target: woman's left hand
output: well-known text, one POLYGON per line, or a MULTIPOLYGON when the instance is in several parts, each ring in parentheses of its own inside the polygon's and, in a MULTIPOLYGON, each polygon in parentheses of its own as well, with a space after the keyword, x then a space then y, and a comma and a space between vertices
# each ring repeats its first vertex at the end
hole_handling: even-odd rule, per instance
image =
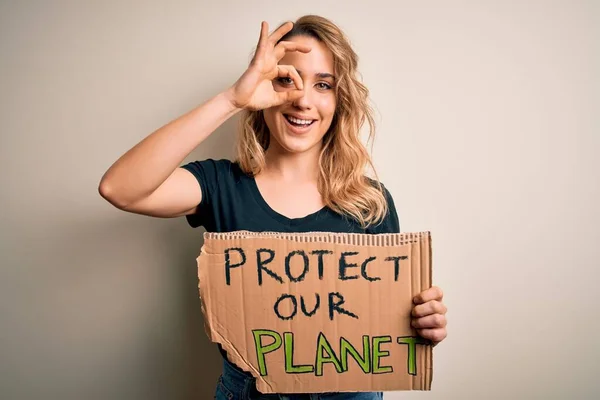
POLYGON ((418 334, 424 338, 431 340, 434 346, 446 338, 447 334, 446 327, 447 323, 446 316, 447 309, 442 302, 443 297, 443 293, 441 289, 434 286, 420 293, 413 298, 413 302, 412 319, 411 324, 417 330, 418 334))

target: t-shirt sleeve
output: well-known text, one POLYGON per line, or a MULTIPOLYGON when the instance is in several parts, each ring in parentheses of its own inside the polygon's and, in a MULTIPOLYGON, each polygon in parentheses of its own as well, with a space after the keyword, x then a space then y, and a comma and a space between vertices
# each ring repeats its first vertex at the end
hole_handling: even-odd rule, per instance
POLYGON ((388 210, 385 216, 382 221, 371 227, 367 229, 367 233, 375 234, 392 233, 400 233, 399 219, 393 198, 390 192, 383 186, 385 196, 388 206, 388 210))
POLYGON ((206 159, 206 160, 191 162, 180 167, 192 173, 197 180, 202 192, 202 198, 200 203, 197 208, 196 212, 193 214, 186 215, 186 219, 189 225, 194 228, 201 226, 207 227, 211 222, 213 218, 213 206, 217 200, 218 193, 219 171, 222 167, 223 161, 221 160, 206 159))

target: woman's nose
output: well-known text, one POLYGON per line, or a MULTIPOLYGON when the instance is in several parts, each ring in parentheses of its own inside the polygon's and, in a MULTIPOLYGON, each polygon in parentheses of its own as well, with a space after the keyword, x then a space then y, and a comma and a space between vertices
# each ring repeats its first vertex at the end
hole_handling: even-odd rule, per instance
POLYGON ((310 109, 312 106, 312 104, 310 96, 310 90, 305 87, 304 91, 302 96, 293 102, 293 105, 298 108, 303 109, 310 109))

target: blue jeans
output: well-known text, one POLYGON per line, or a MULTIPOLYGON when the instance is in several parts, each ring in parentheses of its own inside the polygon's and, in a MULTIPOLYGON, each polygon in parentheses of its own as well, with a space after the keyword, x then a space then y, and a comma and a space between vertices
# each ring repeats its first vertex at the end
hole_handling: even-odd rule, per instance
POLYGON ((370 393, 361 392, 357 393, 353 392, 337 393, 309 394, 291 394, 287 395, 275 394, 263 394, 257 391, 255 384, 255 378, 230 363, 227 359, 223 358, 223 371, 218 380, 215 396, 215 400, 380 400, 384 398, 382 392, 370 393))

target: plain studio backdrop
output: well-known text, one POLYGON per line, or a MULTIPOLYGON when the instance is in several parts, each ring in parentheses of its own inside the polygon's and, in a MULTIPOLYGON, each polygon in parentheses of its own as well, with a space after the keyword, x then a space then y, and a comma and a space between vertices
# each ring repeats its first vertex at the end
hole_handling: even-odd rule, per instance
MULTIPOLYGON (((220 370, 220 356, 204 333, 197 288, 196 261, 203 231, 189 228, 184 219, 155 219, 118 211, 100 197, 96 188, 104 171, 124 152, 148 134, 231 85, 246 68, 264 19, 273 27, 311 12, 330 18, 346 31, 360 57, 360 69, 376 109, 377 135, 373 154, 381 179, 394 195, 403 231, 431 230, 433 239, 434 283, 445 291, 449 338, 435 349, 432 392, 390 392, 385 399, 588 399, 599 393, 599 282, 600 164, 596 156, 599 149, 600 2, 586 1, 277 1, 1 1, 0 6, 1 245, 0 278, 0 399, 210 399, 220 370)), ((228 121, 186 160, 231 157, 237 118, 228 121)))

